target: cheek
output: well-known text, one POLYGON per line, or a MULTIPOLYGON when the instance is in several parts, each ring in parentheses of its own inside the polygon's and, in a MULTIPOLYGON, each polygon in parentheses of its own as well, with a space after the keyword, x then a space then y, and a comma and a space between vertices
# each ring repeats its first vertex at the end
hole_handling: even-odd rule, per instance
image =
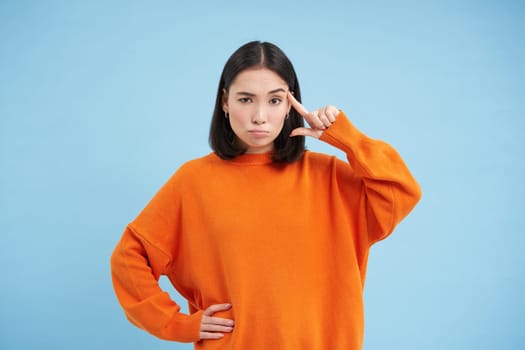
POLYGON ((287 112, 286 108, 277 108, 270 113, 270 117, 275 124, 283 124, 286 117, 287 112))
POLYGON ((238 111, 232 110, 231 112, 230 110, 230 115, 229 119, 232 126, 240 126, 245 124, 251 119, 245 115, 247 113, 243 113, 238 111))
POLYGON ((250 109, 239 105, 235 103, 230 103, 229 108, 230 117, 234 116, 233 117, 233 118, 239 120, 248 119, 250 115, 250 109))

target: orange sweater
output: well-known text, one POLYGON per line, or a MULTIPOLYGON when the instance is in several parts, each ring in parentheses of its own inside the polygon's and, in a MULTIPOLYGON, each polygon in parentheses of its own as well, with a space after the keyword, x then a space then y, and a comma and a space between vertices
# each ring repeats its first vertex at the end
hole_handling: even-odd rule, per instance
POLYGON ((129 321, 162 339, 195 343, 195 349, 303 349, 328 349, 361 350, 364 335, 363 290, 370 244, 386 237, 401 219, 408 214, 420 198, 420 188, 396 151, 386 143, 368 138, 354 127, 342 112, 336 121, 322 136, 322 140, 344 151, 347 155, 349 164, 334 157, 307 151, 299 162, 282 166, 274 166, 268 154, 248 154, 229 160, 223 160, 213 154, 186 163, 165 184, 135 220, 128 225, 111 258, 113 285, 129 321), (235 329, 221 339, 198 341, 202 311, 212 304, 232 303, 231 309, 213 316, 235 319, 235 329), (180 309, 158 285, 158 277, 166 274, 174 286, 189 302, 190 315, 181 313, 180 309))

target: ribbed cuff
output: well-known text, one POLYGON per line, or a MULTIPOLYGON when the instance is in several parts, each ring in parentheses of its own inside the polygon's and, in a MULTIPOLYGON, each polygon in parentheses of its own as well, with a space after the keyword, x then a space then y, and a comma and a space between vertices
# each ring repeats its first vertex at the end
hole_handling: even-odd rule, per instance
POLYGON ((175 341, 182 342, 196 342, 200 340, 200 330, 203 310, 198 311, 190 315, 182 314, 177 314, 167 327, 163 330, 163 334, 162 338, 175 341))
POLYGON ((354 153, 360 151, 363 144, 371 140, 351 123, 343 111, 341 110, 334 123, 321 135, 320 140, 321 140, 341 150, 346 153, 349 161, 356 172, 360 175, 364 176, 369 175, 369 172, 359 161, 362 155, 354 153))

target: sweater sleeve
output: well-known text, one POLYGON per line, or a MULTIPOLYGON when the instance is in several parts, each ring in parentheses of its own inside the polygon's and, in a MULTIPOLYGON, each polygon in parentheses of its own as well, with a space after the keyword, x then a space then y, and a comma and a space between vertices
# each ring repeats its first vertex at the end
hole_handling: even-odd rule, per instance
POLYGON ((370 245, 388 236, 399 222, 414 208, 421 196, 421 189, 397 151, 385 142, 372 139, 361 132, 352 124, 344 113, 340 112, 335 122, 321 135, 320 139, 344 151, 355 175, 362 179, 364 195, 366 223, 368 235, 368 244, 370 245))
POLYGON ((155 196, 134 221, 127 226, 111 257, 111 269, 113 286, 118 299, 129 321, 135 325, 162 339, 183 342, 194 342, 199 340, 202 310, 190 315, 180 313, 180 308, 159 285, 158 281, 161 275, 166 275, 172 261, 171 252, 176 241, 176 220, 180 205, 172 189, 171 179, 155 196))

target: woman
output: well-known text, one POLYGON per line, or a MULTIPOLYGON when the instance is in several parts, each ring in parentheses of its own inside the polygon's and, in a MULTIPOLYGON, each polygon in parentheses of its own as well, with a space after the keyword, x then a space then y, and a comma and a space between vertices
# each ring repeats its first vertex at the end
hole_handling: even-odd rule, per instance
POLYGON ((299 84, 292 64, 279 48, 270 43, 250 42, 239 48, 227 61, 220 80, 210 133, 211 154, 188 162, 179 168, 134 221, 128 225, 112 256, 111 263, 114 288, 128 319, 134 324, 163 339, 194 343, 197 349, 361 349, 364 331, 363 292, 369 248, 374 243, 385 238, 412 209, 420 198, 420 188, 395 150, 386 143, 369 138, 354 127, 343 112, 332 106, 309 112, 301 104, 299 84), (304 150, 304 136, 317 138, 346 152, 348 163, 331 156, 304 150), (160 275, 166 275, 180 294, 188 300, 190 315, 182 314, 179 307, 158 285, 160 275))

